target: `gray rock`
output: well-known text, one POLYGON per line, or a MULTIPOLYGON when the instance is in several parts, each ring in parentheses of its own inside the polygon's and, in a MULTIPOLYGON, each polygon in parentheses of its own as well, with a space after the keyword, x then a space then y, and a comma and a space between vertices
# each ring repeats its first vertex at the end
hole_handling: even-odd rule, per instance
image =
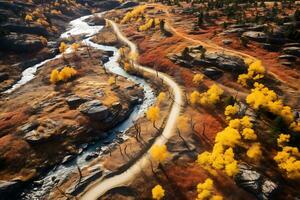
POLYGON ((289 66, 289 67, 293 65, 293 63, 289 62, 281 62, 282 65, 289 66))
POLYGON ((118 9, 122 9, 127 8, 134 7, 139 5, 139 2, 127 1, 129 2, 125 2, 121 4, 118 8, 118 9))
POLYGON ((102 64, 104 64, 108 62, 110 57, 107 55, 103 55, 101 58, 102 64))
POLYGON ((72 108, 76 108, 83 103, 87 101, 87 100, 82 98, 75 95, 71 96, 70 96, 66 98, 66 101, 69 107, 72 108))
POLYGON ((258 199, 263 200, 267 200, 272 199, 273 195, 275 194, 279 187, 276 183, 271 180, 270 180, 258 172, 252 169, 248 166, 244 164, 240 164, 239 166, 240 170, 236 177, 235 178, 236 183, 240 186, 244 188, 248 191, 254 194, 258 199))
POLYGON ((121 110, 122 108, 122 106, 120 102, 115 102, 112 104, 112 108, 115 110, 121 110))
POLYGON ((0 83, 8 79, 9 77, 9 75, 8 74, 4 72, 0 72, 0 83))
POLYGON ((49 34, 47 30, 47 29, 42 26, 27 26, 23 25, 9 24, 5 24, 0 27, 10 32, 20 33, 31 34, 37 35, 48 36, 49 34))
POLYGON ((98 157, 100 155, 98 153, 94 152, 92 153, 90 153, 90 154, 86 156, 85 160, 88 161, 89 161, 98 157))
POLYGON ((292 55, 299 57, 300 55, 300 47, 285 47, 283 50, 284 53, 292 55))
POLYGON ((18 193, 17 191, 20 187, 22 183, 23 182, 17 181, 1 181, 0 179, 0 199, 15 199, 12 197, 18 193))
POLYGON ((39 143, 45 138, 35 130, 33 130, 25 134, 25 136, 23 138, 28 142, 34 144, 39 143))
POLYGON ((231 34, 236 33, 240 34, 246 31, 246 29, 244 28, 233 28, 229 29, 223 32, 226 34, 231 34))
POLYGON ((205 53, 203 57, 203 48, 201 51, 200 47, 189 47, 182 51, 182 53, 176 54, 170 54, 169 57, 174 63, 179 64, 185 67, 215 67, 223 71, 228 71, 232 73, 238 73, 238 74, 246 72, 247 68, 245 63, 243 59, 239 57, 220 53, 205 53))
POLYGON ((130 101, 131 105, 135 105, 138 104, 139 100, 139 98, 135 96, 130 96, 130 101))
POLYGON ((232 40, 226 39, 222 41, 224 45, 228 45, 232 44, 232 40))
POLYGON ((214 66, 222 70, 229 71, 235 73, 242 73, 246 71, 246 66, 243 60, 243 59, 240 58, 236 56, 234 56, 218 53, 207 53, 204 58, 199 60, 195 60, 194 64, 204 65, 209 66, 214 66))
POLYGON ((69 155, 65 156, 62 162, 62 164, 66 164, 72 160, 77 156, 74 155, 69 155))
POLYGON ((95 16, 91 18, 89 18, 85 21, 91 26, 105 26, 106 24, 106 20, 104 18, 96 16, 95 16))
POLYGON ((263 48, 269 51, 276 52, 280 49, 280 46, 279 46, 272 44, 267 43, 263 43, 261 44, 263 48))
POLYGON ((41 50, 44 46, 40 39, 37 37, 33 35, 23 34, 14 34, 12 33, 10 34, 0 38, 0 44, 1 42, 0 48, 1 50, 8 51, 13 51, 19 53, 32 53, 41 50))
POLYGON ((254 31, 246 31, 248 32, 244 32, 242 35, 242 37, 244 37, 257 42, 265 42, 267 40, 267 36, 264 32, 254 31))
POLYGON ((109 116, 110 114, 109 110, 106 106, 102 105, 102 103, 98 100, 91 100, 93 101, 89 101, 83 104, 79 107, 80 112, 95 120, 103 120, 109 116))
POLYGON ((25 134, 33 130, 39 126, 39 122, 37 121, 32 121, 34 122, 27 123, 19 128, 21 132, 21 133, 25 134))
POLYGON ((297 59, 297 57, 293 55, 284 54, 286 55, 282 55, 278 57, 279 59, 286 60, 292 62, 296 61, 297 59))
POLYGON ((203 73, 208 77, 214 80, 219 78, 223 76, 224 73, 222 73, 224 72, 214 67, 210 67, 205 69, 204 69, 203 73))
POLYGON ((300 47, 300 43, 287 43, 283 45, 285 46, 283 47, 300 47))

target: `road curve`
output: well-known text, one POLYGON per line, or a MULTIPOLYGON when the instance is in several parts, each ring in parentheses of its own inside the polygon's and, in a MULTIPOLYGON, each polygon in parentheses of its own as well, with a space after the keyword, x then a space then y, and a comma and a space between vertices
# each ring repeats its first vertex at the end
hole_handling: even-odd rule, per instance
MULTIPOLYGON (((149 159, 150 159, 149 150, 136 162, 126 171, 118 175, 105 179, 97 181, 87 189, 80 198, 82 200, 95 200, 111 189, 128 184, 133 179, 134 179, 139 172, 150 164, 149 159)), ((161 145, 165 144, 169 138, 175 135, 175 128, 177 118, 180 114, 182 106, 184 102, 183 97, 183 93, 179 85, 169 76, 165 74, 143 66, 137 64, 135 59, 134 61, 134 65, 143 71, 152 74, 153 76, 157 76, 163 80, 165 84, 169 86, 173 93, 174 97, 174 101, 163 131, 161 135, 157 137, 154 144, 161 145)), ((120 41, 129 46, 132 54, 138 55, 137 46, 126 38, 119 29, 117 24, 112 21, 107 20, 117 35, 120 41)))

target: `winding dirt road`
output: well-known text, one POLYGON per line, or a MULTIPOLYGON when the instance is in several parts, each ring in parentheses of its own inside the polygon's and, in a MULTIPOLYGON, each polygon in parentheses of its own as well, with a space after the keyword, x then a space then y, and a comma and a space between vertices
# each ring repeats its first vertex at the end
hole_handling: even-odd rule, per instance
MULTIPOLYGON (((80 198, 82 200, 94 200, 98 198, 111 189, 128 184, 137 174, 141 172, 141 169, 145 168, 150 165, 150 156, 148 151, 136 162, 126 171, 120 174, 103 180, 99 180, 90 186, 80 198)), ((171 136, 175 135, 175 127, 177 118, 180 114, 182 105, 184 103, 182 90, 178 84, 169 76, 165 74, 143 66, 137 64, 135 59, 134 61, 134 65, 143 71, 152 74, 153 76, 157 76, 163 80, 165 84, 169 86, 173 93, 174 97, 174 101, 165 126, 163 131, 161 135, 157 137, 153 145, 162 145, 166 143, 171 136)), ((138 51, 136 45, 130 41, 122 34, 117 25, 117 24, 109 20, 107 20, 110 24, 117 35, 120 41, 129 46, 132 54, 134 55, 138 55, 138 51)))

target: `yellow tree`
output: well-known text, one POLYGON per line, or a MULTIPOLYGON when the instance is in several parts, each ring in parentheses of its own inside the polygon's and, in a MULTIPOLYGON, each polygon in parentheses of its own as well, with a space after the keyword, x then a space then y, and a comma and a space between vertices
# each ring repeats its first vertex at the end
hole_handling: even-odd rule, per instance
POLYGON ((193 77, 193 83, 198 86, 202 83, 204 76, 201 74, 195 74, 193 77))
POLYGON ((152 190, 152 198, 156 200, 161 200, 165 195, 165 191, 161 185, 156 185, 152 190))
POLYGON ((116 83, 116 78, 113 76, 111 76, 108 80, 109 85, 115 85, 116 83))
POLYGON ((154 145, 150 150, 150 154, 152 159, 159 162, 160 163, 162 163, 169 155, 169 151, 168 153, 166 145, 154 145))
POLYGON ((31 15, 27 14, 25 17, 25 20, 27 24, 28 24, 33 21, 33 17, 31 15))
POLYGON ((158 105, 164 101, 165 101, 166 97, 166 94, 164 92, 160 92, 157 98, 157 103, 158 105))
POLYGON ((53 69, 55 70, 52 70, 50 77, 50 81, 52 84, 56 84, 59 80, 59 71, 57 69, 53 69))
POLYGON ((67 47, 67 45, 63 42, 61 42, 59 48, 60 53, 62 53, 62 54, 66 51, 67 47))
POLYGON ((156 129, 155 122, 159 119, 159 115, 160 111, 159 107, 155 106, 151 106, 148 110, 146 114, 148 120, 150 120, 153 124, 153 125, 156 129))

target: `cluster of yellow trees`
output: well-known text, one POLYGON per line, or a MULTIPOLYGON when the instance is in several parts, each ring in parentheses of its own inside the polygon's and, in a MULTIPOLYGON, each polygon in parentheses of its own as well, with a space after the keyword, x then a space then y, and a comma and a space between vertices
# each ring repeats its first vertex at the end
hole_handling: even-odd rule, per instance
MULTIPOLYGON (((300 132, 300 122, 295 120, 291 107, 284 105, 275 92, 271 90, 264 85, 258 82, 254 82, 253 87, 250 94, 246 98, 246 102, 255 110, 264 109, 278 116, 282 117, 286 124, 289 125, 290 129, 296 132, 300 132)), ((280 134, 277 140, 278 145, 281 149, 274 158, 274 159, 278 165, 279 169, 283 171, 288 178, 293 179, 300 179, 300 154, 298 148, 287 145, 290 140, 290 134, 280 134)), ((249 61, 245 60, 246 63, 250 64, 248 70, 248 74, 243 74, 238 77, 238 82, 247 87, 247 81, 251 79, 255 81, 263 77, 265 72, 265 70, 260 60, 252 63, 248 60, 249 61)), ((260 147, 258 143, 254 143, 247 153, 249 157, 256 155, 259 156, 259 151, 260 147)), ((237 109, 234 105, 233 107, 228 107, 225 111, 225 115, 235 114, 237 109)), ((251 130, 250 135, 254 136, 251 130)))
POLYGON ((223 200, 223 197, 219 195, 215 195, 214 192, 213 184, 214 184, 212 179, 208 178, 202 183, 199 183, 197 186, 197 192, 198 194, 196 200, 223 200))
MULTIPOLYGON (((76 3, 76 1, 74 0, 56 0, 50 4, 43 7, 40 7, 33 10, 30 10, 25 16, 25 20, 28 24, 31 23, 35 23, 43 26, 47 28, 48 31, 58 32, 58 30, 55 26, 51 25, 45 16, 45 13, 50 13, 56 15, 62 14, 62 13, 59 9, 62 5, 66 7, 67 10, 71 10, 70 6, 76 7, 80 7, 80 4, 76 3)), ((31 2, 33 1, 28 1, 31 2)))
POLYGON ((244 86, 245 86, 249 85, 247 84, 248 80, 257 80, 263 78, 265 73, 265 68, 263 66, 261 61, 260 60, 254 61, 256 62, 251 63, 252 61, 247 59, 246 58, 245 63, 249 65, 248 69, 248 73, 247 74, 243 74, 239 75, 238 79, 238 83, 239 83, 244 86))
POLYGON ((50 82, 54 84, 56 84, 61 81, 65 81, 64 82, 69 80, 77 74, 77 72, 74 68, 66 66, 60 71, 57 69, 52 70, 50 77, 50 82))
POLYGON ((251 93, 246 97, 246 101, 253 109, 257 110, 261 108, 263 108, 276 115, 281 116, 288 125, 290 125, 290 128, 295 131, 299 130, 299 124, 300 123, 295 121, 293 113, 291 107, 287 106, 284 105, 282 101, 278 98, 277 94, 272 90, 268 89, 267 87, 262 84, 256 82, 254 83, 254 87, 255 88, 251 89, 251 93))
POLYGON ((206 91, 207 92, 201 93, 197 91, 193 91, 190 95, 190 101, 192 105, 196 105, 199 104, 203 106, 210 106, 215 104, 220 101, 220 98, 224 91, 218 86, 218 85, 214 84, 206 91))
MULTIPOLYGON (((167 149, 166 145, 154 145, 150 150, 150 155, 152 159, 153 160, 159 163, 161 163, 166 160, 169 156, 169 153, 167 149)), ((156 185, 152 190, 152 198, 156 200, 158 200, 162 199, 165 195, 165 191, 161 185, 156 185)))
MULTIPOLYGON (((210 172, 214 174, 216 173, 213 169, 219 170, 223 170, 228 176, 234 176, 239 172, 238 163, 234 157, 234 148, 239 147, 247 150, 246 154, 250 159, 255 160, 259 159, 262 154, 260 145, 257 141, 257 136, 252 128, 253 124, 251 121, 249 116, 244 116, 243 118, 230 120, 228 127, 216 134, 214 146, 212 152, 208 152, 206 151, 198 156, 197 163, 199 164, 210 172)), ((228 112, 228 107, 224 112, 228 112)))
POLYGON ((139 27, 139 31, 146 31, 152 28, 156 28, 159 27, 160 21, 158 18, 152 18, 148 19, 146 18, 145 22, 146 23, 140 26, 139 27))
POLYGON ((286 134, 280 134, 278 139, 277 140, 278 145, 282 150, 278 152, 274 159, 278 165, 279 168, 285 173, 288 178, 293 179, 299 179, 300 177, 300 153, 297 147, 292 147, 287 145, 287 144, 290 140, 290 135, 286 134))
POLYGON ((131 21, 137 20, 144 12, 147 6, 145 5, 141 5, 139 6, 138 6, 131 11, 126 13, 122 20, 121 19, 121 24, 124 24, 131 21))

